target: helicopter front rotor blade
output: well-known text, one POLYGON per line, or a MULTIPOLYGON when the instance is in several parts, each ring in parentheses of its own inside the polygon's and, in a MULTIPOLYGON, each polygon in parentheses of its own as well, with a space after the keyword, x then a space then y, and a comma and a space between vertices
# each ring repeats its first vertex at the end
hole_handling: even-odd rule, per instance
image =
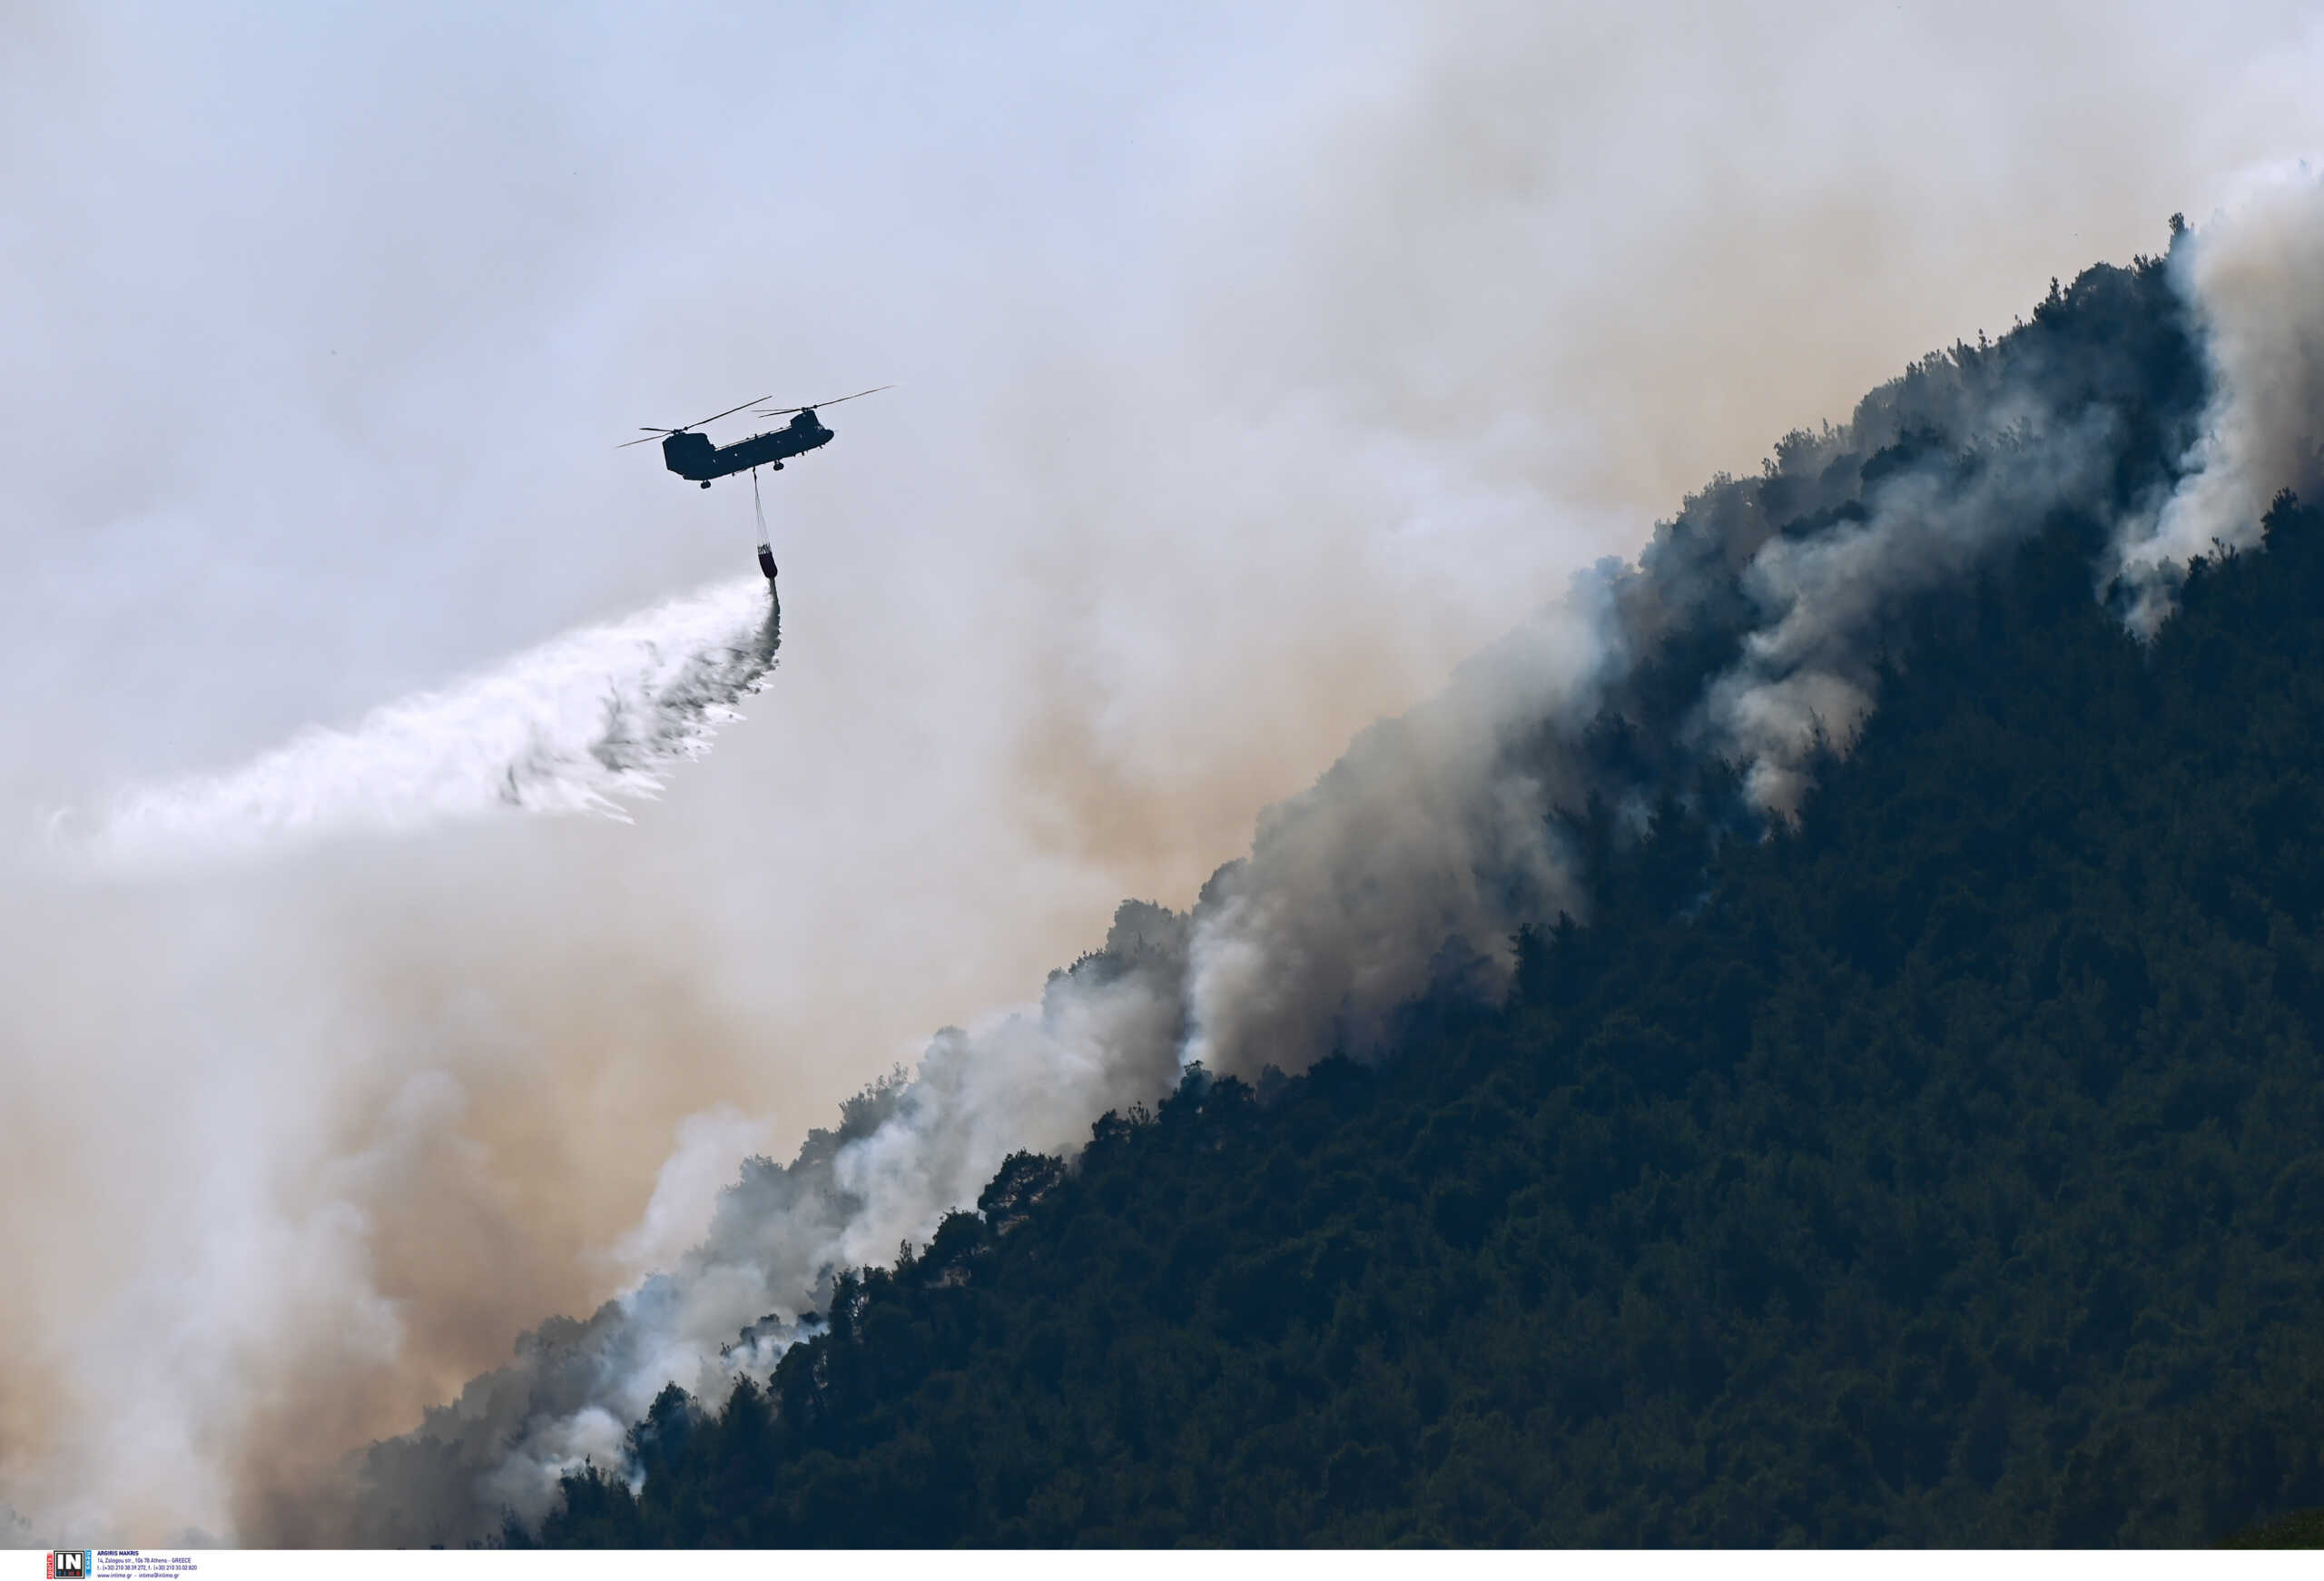
POLYGON ((755 415, 765 417, 782 416, 802 411, 809 411, 896 387, 891 385, 874 388, 835 399, 786 409, 776 409, 758 411, 755 415))

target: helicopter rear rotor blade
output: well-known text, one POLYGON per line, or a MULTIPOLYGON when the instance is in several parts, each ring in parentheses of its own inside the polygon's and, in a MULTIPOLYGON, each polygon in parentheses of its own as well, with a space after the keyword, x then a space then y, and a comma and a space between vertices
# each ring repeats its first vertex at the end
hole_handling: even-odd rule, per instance
POLYGON ((810 411, 893 388, 893 384, 887 386, 876 387, 836 399, 784 409, 774 409, 757 411, 754 415, 768 417, 781 416, 803 411, 810 411))
MULTIPOLYGON (((676 429, 660 429, 640 426, 648 436, 662 436, 690 431, 755 405, 757 401, 770 397, 760 397, 709 417, 676 429)), ((647 441, 640 440, 626 442, 615 448, 623 448, 647 441)))

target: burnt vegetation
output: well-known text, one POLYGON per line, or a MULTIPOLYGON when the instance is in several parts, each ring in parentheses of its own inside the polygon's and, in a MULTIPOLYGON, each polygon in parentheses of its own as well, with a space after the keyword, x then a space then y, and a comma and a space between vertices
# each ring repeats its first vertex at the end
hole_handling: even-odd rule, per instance
MULTIPOLYGON (((2034 357, 2102 384, 2133 440, 2102 493, 1899 616, 1875 713, 1845 757, 1827 756, 1795 824, 1745 825, 1729 768, 1659 769, 1656 799, 1561 813, 1564 841, 1589 859, 1590 916, 1521 935, 1514 987, 1495 1003, 1452 990, 1408 1007, 1386 1059, 1333 1058, 1264 1089, 1196 1072, 1153 1110, 1106 1116, 1071 1162, 1021 1154, 911 1256, 840 1280, 823 1333, 713 1410, 670 1388, 631 1433, 635 1467, 586 1469, 529 1542, 572 1545, 2203 1544, 2324 1499, 2324 511, 2280 500, 2262 551, 2197 564, 2174 619, 2142 647, 2093 593, 2112 507, 2162 476, 2182 442, 2195 375, 2157 268, 2085 274, 2012 338, 1955 358, 2034 357)), ((1803 435, 1766 478, 1722 484, 1689 510, 1832 509, 1790 465, 1839 466, 1803 435)), ((1715 610, 1673 637, 1631 689, 1639 709, 1732 653, 1715 610)), ((1596 747, 1611 759, 1669 736, 1616 717, 1596 747)))

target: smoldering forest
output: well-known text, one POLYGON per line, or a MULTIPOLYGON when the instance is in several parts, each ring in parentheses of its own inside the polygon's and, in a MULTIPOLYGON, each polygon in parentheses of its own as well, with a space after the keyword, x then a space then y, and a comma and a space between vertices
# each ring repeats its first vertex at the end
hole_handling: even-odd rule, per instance
MULTIPOLYGON (((738 74, 687 98, 714 28, 602 85, 624 41, 577 28, 498 89, 443 64, 414 32, 292 27, 246 60, 250 18, 194 35, 32 13, 8 170, 48 240, 12 272, 44 305, 12 402, 18 731, 9 1075, 19 1117, 103 1166, 28 1178, 8 1219, 13 1252, 60 1276, 8 1298, 0 1495, 26 1529, 256 1543, 467 1541, 546 1512, 574 1467, 624 1464, 630 1428, 671 1382, 714 1404, 822 1328, 838 1277, 924 1240, 1018 1151, 1072 1156, 1100 1115, 1160 1101, 1193 1069, 1258 1082, 1336 1052, 1376 1058, 1416 996, 1506 993, 1520 926, 1591 917, 1590 872, 1551 814, 1725 795, 1738 833, 1782 822, 1878 704, 1901 608, 1986 567, 2067 511, 2096 514, 2090 596, 2148 635, 2168 620, 2188 557, 2254 544, 2269 501, 2317 484, 2324 208, 2291 151, 2312 143, 2298 20, 2255 14, 2190 70, 2163 28, 2061 76, 2071 26, 2043 20, 1998 64, 1983 20, 1954 32, 1802 13, 1803 48, 1715 27, 1670 59, 1648 20, 1573 33, 1490 6, 1452 20, 1070 19, 1028 10, 974 39, 930 18, 844 25, 760 107, 738 74), (812 395, 909 374, 770 494, 786 597, 777 628, 735 501, 599 459, 633 425, 669 422, 773 365, 812 395), (782 213, 631 152, 628 123, 772 138, 800 165, 782 213), (2067 291, 2156 293, 2179 343, 2066 359, 2043 348, 2040 302, 2067 291), (1886 63, 1824 113, 1869 136, 1855 153, 1741 84, 1824 82, 1852 54, 1886 63), (928 85, 920 102, 803 145, 782 129, 882 73, 928 85), (2059 126, 2130 127, 2167 159, 2034 157, 2059 126), (1953 138, 1883 116, 1899 84, 1983 153, 1968 181, 1953 138), (260 64, 348 91, 226 101, 260 64), (152 203, 94 204, 59 148, 94 128, 78 159, 152 203), (1034 111, 1000 117, 960 52, 1022 81, 1034 111), (131 382, 156 407, 81 425, 131 382), (110 110, 194 128, 167 147, 110 110), (305 215, 368 212, 341 237, 305 215)), ((530 27, 515 15, 475 23, 474 58, 511 61, 530 27)))
POLYGON ((976 1201, 1013 1153, 1071 1155, 1099 1116, 1157 1104, 1191 1071, 1276 1082, 1330 1053, 1392 1059, 1396 1013, 1433 995, 1496 1002, 1508 993, 1519 931, 1590 920, 1597 873, 1567 832, 1600 808, 1641 832, 1675 803, 1745 835, 1792 816, 1818 761, 1845 751, 1877 702, 1880 672, 1913 659, 1904 610, 1988 571, 2067 515, 2093 522, 2089 588, 2148 636, 2163 623, 2190 558, 2167 548, 2198 510, 2215 555, 2258 548, 2267 501, 2318 484, 2323 450, 2302 436, 2316 402, 2260 392, 2323 390, 2324 183, 2298 168, 2252 184, 2240 207, 2162 258, 2089 271, 2000 342, 1935 352, 1866 398, 1845 425, 1787 435, 1760 481, 1718 483, 1692 499, 1633 565, 1585 572, 1564 600, 1462 665, 1445 693, 1365 732, 1315 786, 1263 814, 1250 854, 1213 874, 1189 912, 1127 903, 1098 954, 1052 977, 1038 1005, 939 1035, 912 1071, 862 1093, 787 1166, 755 1159, 720 1200, 706 1240, 583 1324, 559 1321, 525 1337, 516 1364, 478 1378, 411 1437, 374 1448, 350 1474, 363 1540, 478 1540, 501 1521, 535 1522, 583 1465, 631 1465, 631 1428, 672 1383, 713 1404, 821 1327, 839 1278, 926 1240, 948 1210, 976 1201), (2262 312, 2280 332, 2239 343, 2218 326, 2262 312), (2229 480, 2211 469, 2241 454, 2272 458, 2270 472, 2229 480), (2253 303, 2218 288, 2232 278, 2266 293, 2253 303))

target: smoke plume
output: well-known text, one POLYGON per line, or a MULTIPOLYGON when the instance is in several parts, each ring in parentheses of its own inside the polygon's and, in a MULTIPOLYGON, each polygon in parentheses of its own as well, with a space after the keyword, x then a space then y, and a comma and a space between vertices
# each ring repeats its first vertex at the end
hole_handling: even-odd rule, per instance
MULTIPOLYGON (((15 313, 0 410, 0 667, 8 828, 76 809, 34 861, 0 850, 0 1066, 19 1133, 70 1138, 92 1167, 22 1170, 0 1241, 19 1279, 0 1292, 0 1499, 43 1534, 257 1541, 488 1531, 502 1503, 531 1512, 574 1454, 617 1455, 625 1413, 668 1378, 715 1396, 820 1309, 822 1269, 890 1256, 1022 1145, 1070 1152, 1095 1115, 1165 1091, 1187 1061, 1242 1073, 1385 1046, 1413 993, 1492 993, 1516 921, 1590 911, 1590 806, 1627 828, 1702 765, 1732 756, 1772 809, 1879 696, 1878 635, 1912 602, 2002 558, 2059 487, 2027 468, 2149 452, 2140 414, 2014 364, 1947 357, 1843 423, 1779 447, 1780 477, 1681 491, 1828 416, 1928 346, 2004 326, 2055 272, 2155 245, 2171 210, 2208 212, 2211 174, 2324 136, 2313 7, 2259 0, 2109 19, 2066 8, 1799 6, 1781 19, 1692 6, 1056 5, 577 13, 563 7, 71 7, 33 3, 0 54, 1 285, 15 313), (667 642, 612 641, 603 671, 504 656, 749 564, 744 501, 682 487, 621 439, 769 390, 785 405, 898 379, 767 498, 788 592, 781 685, 735 691, 759 631, 752 591, 667 642), (899 1059, 911 1068, 803 1150, 807 1125, 899 1059), (669 772, 718 725, 734 691, 752 715, 706 762, 669 772), (320 1477, 350 1448, 388 1438, 354 1477, 320 1477)), ((2181 462, 2108 498, 2106 530, 2153 519, 2186 477, 2181 462)), ((2164 451, 2187 456, 2213 389, 2201 361, 2164 451)))
MULTIPOLYGON (((2119 551, 2103 531, 2145 499, 2201 500, 2244 543, 2257 539, 2259 509, 2312 456, 2319 406, 2301 403, 2324 298, 2283 284, 2324 265, 2324 238, 2233 217, 2169 262, 2092 270, 2003 341, 1935 354, 1865 400, 1846 426, 1788 437, 1759 479, 1718 480, 1663 527, 1635 566, 1606 565, 1579 578, 1566 598, 1470 662, 1443 697, 1365 733, 1315 787, 1263 815, 1249 855, 1217 871, 1189 914, 1126 904, 1101 951, 1053 977, 1039 1002, 936 1037, 913 1072, 868 1091, 786 1166, 754 1159, 720 1201, 706 1240, 584 1323, 551 1323, 412 1436, 371 1450, 346 1494, 365 1540, 475 1537, 504 1512, 535 1519, 582 1459, 625 1464, 623 1429, 671 1382, 713 1402, 812 1328, 837 1272, 884 1259, 977 1194, 1014 1150, 1071 1153, 1098 1114, 1156 1098, 1194 1064, 1244 1075, 1383 1048, 1394 1010, 1428 992, 1492 995, 1507 982, 1512 929, 1587 913, 1588 871, 1561 835, 1601 806, 1630 818, 1729 764, 1759 816, 1788 815, 1817 750, 1845 746, 1876 704, 1880 665, 1910 661, 1906 610, 2005 567, 2008 550, 2061 519, 2086 521, 2094 575, 2119 551), (2274 314, 2280 334, 2221 333, 2274 314)), ((2315 205, 2312 182, 2268 202, 2315 205)))
POLYGON ((2121 532, 2115 561, 2132 628, 2150 637, 2169 613, 2172 592, 2192 558, 2254 547, 2268 503, 2280 489, 2314 492, 2324 475, 2324 181, 2303 161, 2248 174, 2226 207, 2172 256, 2175 278, 2201 322, 2212 385, 2200 435, 2185 459, 2186 474, 2162 506, 2132 514, 2121 532))

